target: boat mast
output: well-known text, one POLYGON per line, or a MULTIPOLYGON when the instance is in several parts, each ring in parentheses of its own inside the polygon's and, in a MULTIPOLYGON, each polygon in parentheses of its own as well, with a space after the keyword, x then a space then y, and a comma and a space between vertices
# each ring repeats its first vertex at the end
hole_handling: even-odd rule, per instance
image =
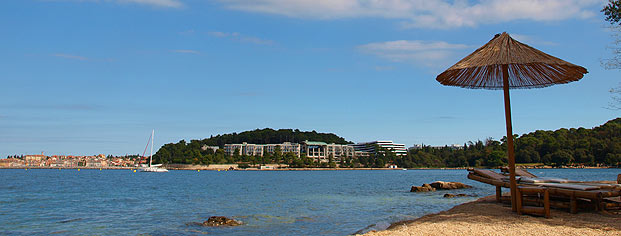
POLYGON ((152 159, 153 145, 154 134, 154 130, 152 130, 151 140, 151 144, 150 157, 149 167, 151 167, 152 163, 152 159))

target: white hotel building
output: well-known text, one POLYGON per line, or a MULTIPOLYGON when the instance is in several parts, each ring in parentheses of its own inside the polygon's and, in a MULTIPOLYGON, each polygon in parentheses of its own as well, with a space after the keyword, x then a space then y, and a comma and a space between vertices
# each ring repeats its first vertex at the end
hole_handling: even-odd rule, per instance
POLYGON ((282 153, 292 152, 298 157, 304 155, 318 162, 328 162, 332 157, 334 161, 341 160, 346 157, 353 158, 360 156, 368 156, 379 150, 375 150, 376 145, 380 147, 391 151, 400 156, 407 155, 407 150, 404 144, 398 144, 391 141, 375 141, 348 145, 311 141, 304 141, 300 144, 296 143, 285 142, 281 144, 251 144, 244 142, 240 144, 224 144, 224 150, 227 155, 234 155, 234 154, 250 156, 262 156, 266 153, 274 153, 278 147, 282 153))
POLYGON ((285 142, 281 144, 249 144, 245 142, 241 144, 224 144, 224 150, 227 155, 233 155, 236 151, 239 155, 254 156, 263 156, 264 152, 270 153, 274 153, 277 147, 280 147, 281 152, 284 153, 290 152, 294 153, 298 158, 300 155, 301 145, 296 143, 285 142))
POLYGON ((403 156, 407 155, 407 150, 405 144, 403 144, 393 143, 393 141, 387 140, 383 140, 381 141, 377 141, 367 142, 354 144, 350 145, 353 146, 357 154, 358 153, 374 153, 378 150, 375 150, 375 145, 393 152, 397 155, 399 156, 403 156))
POLYGON ((307 141, 303 141, 302 144, 286 142, 279 144, 251 144, 247 143, 237 144, 224 144, 224 150, 227 155, 234 155, 236 152, 238 155, 255 156, 263 156, 264 153, 274 153, 279 146, 281 152, 284 153, 293 152, 298 158, 303 154, 312 159, 319 162, 328 162, 332 157, 334 161, 340 160, 345 157, 353 158, 355 155, 354 147, 352 146, 341 144, 333 144, 335 143, 328 144, 324 142, 307 141))

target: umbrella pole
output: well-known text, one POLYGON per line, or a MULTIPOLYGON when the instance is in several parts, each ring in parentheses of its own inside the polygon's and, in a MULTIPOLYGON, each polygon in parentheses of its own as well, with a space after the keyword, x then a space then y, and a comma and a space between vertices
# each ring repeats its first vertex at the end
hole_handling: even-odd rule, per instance
POLYGON ((505 112, 506 122, 507 136, 507 147, 510 177, 510 183, 511 199, 512 211, 517 212, 516 197, 516 190, 517 188, 515 176, 515 161, 513 139, 512 125, 511 114, 510 99, 509 88, 509 82, 508 80, 509 76, 508 69, 508 65, 502 65, 503 83, 504 96, 505 112))

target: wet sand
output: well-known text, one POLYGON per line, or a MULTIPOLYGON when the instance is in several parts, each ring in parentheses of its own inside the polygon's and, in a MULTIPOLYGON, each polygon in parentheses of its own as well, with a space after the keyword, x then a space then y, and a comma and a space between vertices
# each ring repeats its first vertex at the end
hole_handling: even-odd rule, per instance
POLYGON ((571 214, 565 211, 552 209, 550 220, 543 217, 524 215, 518 215, 512 211, 509 205, 496 203, 493 196, 488 196, 475 201, 459 205, 449 210, 434 214, 427 215, 414 220, 394 223, 386 230, 368 233, 364 235, 374 236, 395 235, 515 235, 560 235, 564 236, 573 235, 621 235, 621 215, 591 212, 580 212, 576 214, 571 214))

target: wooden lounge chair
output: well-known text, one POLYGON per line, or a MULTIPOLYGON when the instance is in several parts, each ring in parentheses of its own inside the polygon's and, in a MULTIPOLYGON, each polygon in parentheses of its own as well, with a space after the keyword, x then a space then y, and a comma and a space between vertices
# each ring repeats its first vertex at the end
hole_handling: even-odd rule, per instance
MULTIPOLYGON (((533 178, 537 178, 537 176, 529 172, 524 169, 520 168, 515 168, 515 172, 516 176, 521 176, 533 178)), ((506 173, 507 175, 509 174, 509 170, 508 167, 501 167, 501 172, 506 173)))
MULTIPOLYGON (((558 208, 569 208, 571 213, 576 213, 579 207, 603 210, 621 206, 621 204, 611 203, 608 199, 621 196, 621 185, 608 182, 602 183, 603 182, 564 181, 560 179, 544 178, 536 179, 536 176, 521 169, 518 181, 518 187, 529 188, 542 188, 547 189, 551 201, 551 205, 558 208), (519 181, 523 178, 525 181, 519 181)), ((473 169, 469 169, 468 178, 474 180, 496 186, 496 199, 499 203, 504 199, 501 194, 501 187, 510 188, 508 178, 504 175, 500 174, 490 170, 473 169)), ((526 189, 526 192, 533 192, 526 189)), ((535 199, 539 201, 543 199, 535 199)))

